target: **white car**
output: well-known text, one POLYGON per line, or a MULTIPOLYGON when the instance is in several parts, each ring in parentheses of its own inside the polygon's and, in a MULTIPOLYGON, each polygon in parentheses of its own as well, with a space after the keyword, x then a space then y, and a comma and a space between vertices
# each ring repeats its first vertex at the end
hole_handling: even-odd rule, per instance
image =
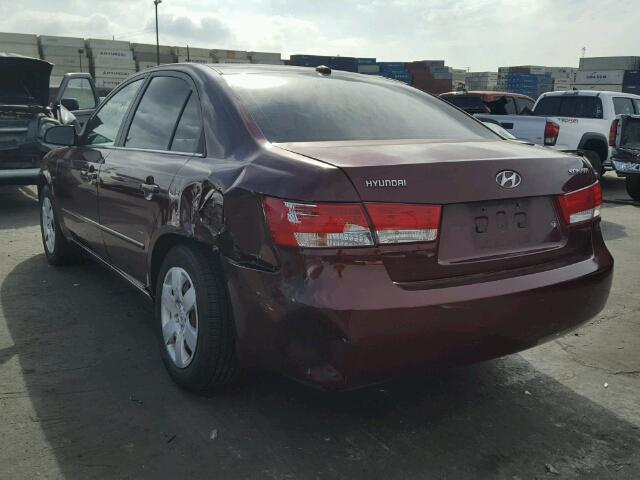
POLYGON ((551 92, 541 95, 533 107, 533 116, 519 115, 477 115, 480 120, 489 118, 496 121, 504 128, 517 138, 531 141, 533 143, 565 151, 583 151, 597 171, 603 172, 605 166, 610 166, 611 138, 616 135, 612 130, 616 116, 623 114, 640 114, 640 96, 624 93, 606 91, 574 90, 573 91, 551 92))

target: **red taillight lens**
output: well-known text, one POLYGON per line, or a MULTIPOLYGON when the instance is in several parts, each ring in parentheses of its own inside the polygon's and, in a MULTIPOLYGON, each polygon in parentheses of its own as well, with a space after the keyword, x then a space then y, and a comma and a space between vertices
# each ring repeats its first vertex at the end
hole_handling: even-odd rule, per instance
POLYGON ((437 239, 442 207, 438 205, 419 205, 366 203, 366 208, 372 220, 380 244, 386 244, 433 241, 437 239))
POLYGON ((401 204, 369 203, 364 205, 352 203, 304 203, 264 197, 264 208, 266 219, 273 238, 278 245, 308 248, 336 248, 370 246, 374 245, 374 238, 365 213, 365 207, 373 223, 379 244, 393 244, 415 242, 429 242, 437 239, 442 207, 437 205, 423 205, 401 204))
POLYGON ((618 127, 618 125, 619 119, 614 119, 610 127, 609 136, 609 146, 614 147, 616 146, 616 142, 618 127))
POLYGON ((573 224, 591 220, 600 216, 600 207, 602 203, 602 192, 600 183, 598 182, 589 187, 557 197, 565 224, 573 224))
POLYGON ((317 248, 318 247, 348 247, 369 246, 373 245, 372 235, 362 206, 358 204, 341 204, 321 203, 311 204, 286 201, 280 199, 265 197, 264 202, 265 215, 274 240, 277 244, 288 246, 317 248))
POLYGON ((545 125, 544 136, 544 144, 550 146, 555 145, 560 130, 560 126, 554 122, 547 121, 545 125))

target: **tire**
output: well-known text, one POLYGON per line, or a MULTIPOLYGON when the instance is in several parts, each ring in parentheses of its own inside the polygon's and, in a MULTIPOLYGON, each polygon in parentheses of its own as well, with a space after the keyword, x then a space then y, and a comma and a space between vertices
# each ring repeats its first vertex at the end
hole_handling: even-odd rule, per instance
POLYGON ((236 359, 235 336, 228 299, 218 258, 211 252, 199 246, 178 245, 170 250, 162 262, 155 290, 154 314, 163 363, 175 383, 191 392, 201 392, 224 386, 235 380, 239 371, 236 359))
POLYGON ((54 206, 54 200, 52 195, 48 186, 44 186, 41 191, 39 199, 40 221, 41 233, 45 255, 50 264, 58 266, 73 265, 79 263, 81 259, 81 253, 78 247, 68 241, 63 235, 54 206))
POLYGON ((601 177, 605 172, 602 161, 598 153, 594 151, 588 150, 584 152, 584 156, 588 159, 595 171, 597 176, 601 177))
POLYGON ((627 192, 632 199, 636 201, 640 201, 640 175, 628 175, 626 178, 626 188, 627 192))

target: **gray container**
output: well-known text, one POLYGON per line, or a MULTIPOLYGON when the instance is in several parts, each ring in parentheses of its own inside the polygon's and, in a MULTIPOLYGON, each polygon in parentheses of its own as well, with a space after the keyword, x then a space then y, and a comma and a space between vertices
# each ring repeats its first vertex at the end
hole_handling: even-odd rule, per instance
POLYGON ((94 80, 96 87, 100 89, 109 91, 115 88, 125 80, 121 79, 105 78, 95 77, 94 80))
POLYGON ((280 53, 272 52, 248 52, 248 57, 251 61, 253 63, 278 62, 282 61, 280 53))
POLYGON ((135 66, 132 68, 122 68, 100 67, 96 67, 94 70, 94 74, 96 78, 124 79, 128 78, 131 75, 136 72, 135 66))
POLYGON ((634 56, 622 56, 618 57, 589 57, 580 59, 580 70, 635 70, 640 68, 640 57, 634 56))
POLYGON ((0 32, 0 44, 16 44, 35 45, 37 48, 37 36, 32 34, 10 33, 0 32))
POLYGON ((41 46, 53 46, 53 45, 70 47, 81 48, 85 47, 84 39, 76 37, 50 36, 46 36, 40 35, 38 39, 41 46))
POLYGON ((51 63, 56 66, 71 66, 78 67, 82 64, 83 67, 90 65, 88 59, 86 56, 82 56, 82 61, 79 55, 73 56, 48 56, 43 59, 51 63))
MULTIPOLYGON (((130 45, 136 59, 138 57, 138 53, 144 54, 151 53, 156 54, 156 44, 144 44, 134 43, 130 45)), ((172 47, 164 45, 160 45, 159 49, 161 55, 172 55, 172 47)))
POLYGON ((88 54, 87 53, 87 49, 83 47, 76 47, 60 46, 56 45, 52 46, 48 45, 46 46, 42 46, 41 49, 43 57, 75 56, 79 56, 79 50, 82 50, 84 55, 88 54))
POLYGON ((376 75, 380 73, 380 69, 379 65, 375 64, 364 64, 358 66, 358 73, 368 74, 372 74, 376 75))
POLYGON ((179 46, 174 46, 173 49, 173 53, 178 57, 184 56, 185 57, 189 56, 190 57, 206 57, 211 58, 211 51, 210 49, 194 47, 188 47, 190 48, 179 46))
POLYGON ((87 47, 93 49, 118 50, 131 51, 131 45, 128 41, 116 40, 98 39, 90 38, 85 41, 87 47))
MULTIPOLYGON (((134 52, 134 56, 136 61, 141 62, 156 62, 156 55, 155 51, 153 52, 134 52)), ((169 63, 175 63, 176 59, 172 54, 164 54, 160 53, 160 64, 169 63)))
POLYGON ((106 65, 115 66, 123 64, 129 64, 134 63, 133 53, 129 50, 96 49, 90 49, 90 56, 94 65, 106 65))
POLYGON ((595 84, 618 85, 622 85, 623 83, 625 70, 580 70, 576 72, 575 83, 580 84, 595 84))
POLYGON ((53 66, 51 74, 53 76, 62 76, 68 73, 84 72, 87 73, 89 72, 89 65, 83 65, 81 70, 79 66, 53 66))
POLYGON ((209 56, 199 56, 189 55, 187 58, 187 55, 178 55, 177 60, 178 63, 187 63, 185 62, 204 64, 208 64, 213 62, 213 59, 209 56))
POLYGON ((10 53, 36 58, 40 58, 39 51, 37 45, 33 45, 24 43, 12 43, 0 42, 0 52, 10 53))

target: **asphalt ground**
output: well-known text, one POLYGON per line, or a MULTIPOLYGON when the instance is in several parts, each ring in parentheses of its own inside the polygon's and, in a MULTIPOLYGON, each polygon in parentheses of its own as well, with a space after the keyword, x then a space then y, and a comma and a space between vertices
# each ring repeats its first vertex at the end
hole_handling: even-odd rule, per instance
POLYGON ((209 396, 196 396, 180 390, 169 379, 160 360, 152 324, 151 305, 123 281, 91 262, 68 268, 50 267, 45 260, 40 238, 36 198, 32 188, 0 187, 0 468, 0 479, 165 479, 201 478, 222 479, 441 479, 492 478, 519 479, 547 478, 640 479, 640 206, 629 201, 621 180, 608 173, 603 180, 606 203, 602 211, 604 234, 617 263, 609 305, 596 319, 568 336, 523 353, 480 364, 351 392, 327 393, 299 385, 278 376, 256 372, 247 373, 236 386, 209 396))

